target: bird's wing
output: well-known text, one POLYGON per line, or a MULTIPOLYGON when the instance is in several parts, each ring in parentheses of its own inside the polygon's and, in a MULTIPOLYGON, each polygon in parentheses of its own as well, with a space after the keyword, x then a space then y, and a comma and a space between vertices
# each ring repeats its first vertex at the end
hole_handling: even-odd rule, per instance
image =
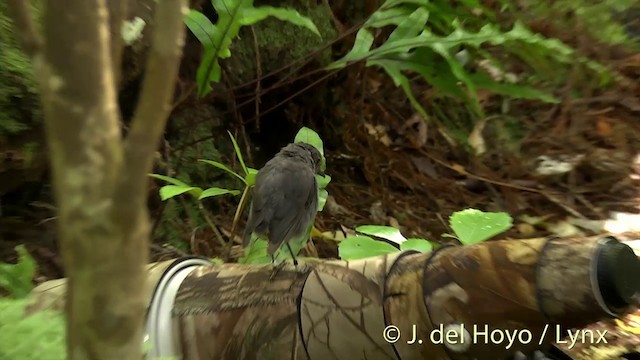
POLYGON ((272 208, 273 212, 269 224, 269 247, 268 251, 271 255, 283 241, 287 241, 305 231, 308 225, 317 211, 317 187, 315 177, 312 171, 305 167, 283 172, 279 174, 281 183, 286 191, 281 191, 282 196, 272 199, 272 208))

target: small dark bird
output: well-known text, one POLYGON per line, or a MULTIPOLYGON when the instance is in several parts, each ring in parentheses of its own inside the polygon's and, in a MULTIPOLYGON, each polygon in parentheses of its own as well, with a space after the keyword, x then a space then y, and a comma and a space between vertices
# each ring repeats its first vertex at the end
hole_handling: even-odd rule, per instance
POLYGON ((259 237, 268 239, 268 246, 267 253, 274 259, 274 254, 284 241, 297 267, 297 262, 288 242, 292 239, 303 235, 314 220, 317 212, 318 204, 318 189, 315 174, 322 174, 321 167, 321 154, 314 146, 304 143, 293 143, 286 146, 260 169, 256 177, 251 206, 249 215, 243 238, 245 249, 249 244, 253 232, 259 237))

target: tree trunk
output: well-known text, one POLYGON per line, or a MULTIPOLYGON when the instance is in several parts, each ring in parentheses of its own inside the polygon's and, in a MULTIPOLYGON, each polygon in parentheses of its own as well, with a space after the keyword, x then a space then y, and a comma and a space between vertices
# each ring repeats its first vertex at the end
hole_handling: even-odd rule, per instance
MULTIPOLYGON (((152 159, 167 118, 184 40, 184 26, 182 22, 186 1, 160 1, 156 9, 156 23, 163 24, 155 29, 141 96, 128 139, 122 139, 113 65, 121 63, 111 55, 120 56, 121 41, 111 41, 110 33, 120 35, 122 11, 115 12, 111 18, 113 29, 109 28, 109 14, 105 0, 48 1, 44 18, 44 42, 40 41, 32 22, 26 1, 12 0, 10 4, 17 31, 21 33, 23 47, 31 57, 39 84, 45 116, 45 125, 52 171, 52 179, 58 212, 58 231, 63 259, 69 282, 67 309, 68 358, 73 359, 140 359, 143 339, 143 323, 146 304, 144 267, 148 260, 149 221, 146 206, 147 173, 151 170, 152 159)), ((110 1, 110 8, 124 9, 122 1, 110 1)))

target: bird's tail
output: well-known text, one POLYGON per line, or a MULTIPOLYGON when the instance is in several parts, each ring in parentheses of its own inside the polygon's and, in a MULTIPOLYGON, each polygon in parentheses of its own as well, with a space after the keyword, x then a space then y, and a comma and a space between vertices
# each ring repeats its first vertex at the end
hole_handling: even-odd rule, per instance
POLYGON ((243 246, 245 249, 249 245, 253 231, 249 226, 247 226, 244 231, 243 236, 243 246))

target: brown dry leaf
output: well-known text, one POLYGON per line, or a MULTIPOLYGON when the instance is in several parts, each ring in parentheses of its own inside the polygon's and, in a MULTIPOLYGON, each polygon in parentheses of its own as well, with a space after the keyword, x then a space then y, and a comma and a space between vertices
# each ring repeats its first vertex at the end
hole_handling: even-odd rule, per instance
POLYGON ((402 136, 403 134, 409 141, 413 148, 419 148, 425 145, 427 141, 428 133, 428 127, 422 116, 418 113, 414 113, 411 117, 408 118, 398 131, 402 136))
POLYGON ((393 217, 389 216, 388 219, 389 226, 393 227, 397 229, 401 228, 399 223, 398 220, 393 217))
POLYGON ((623 66, 628 67, 636 67, 640 66, 640 53, 639 53, 631 56, 630 56, 624 60, 623 65, 623 66))
POLYGON ((367 130, 368 134, 374 137, 386 146, 391 146, 392 142, 391 138, 388 136, 387 131, 385 126, 381 125, 373 125, 369 123, 364 123, 365 127, 367 130))
POLYGON ((521 223, 516 225, 518 232, 522 235, 526 237, 532 237, 535 233, 535 228, 530 224, 525 223, 521 223))
POLYGON ((519 217, 520 220, 526 223, 534 226, 543 224, 543 223, 554 215, 550 214, 549 214, 541 216, 532 216, 525 214, 519 217))
POLYGON ((628 318, 622 320, 618 319, 615 319, 616 324, 625 331, 632 333, 636 335, 640 335, 640 315, 636 314, 632 314, 626 317, 628 318))
POLYGON ((585 234, 577 227, 567 221, 558 221, 560 222, 546 224, 546 229, 552 233, 562 238, 564 237, 581 236, 585 236, 585 234))
POLYGON ((438 173, 432 162, 428 158, 411 156, 410 158, 412 162, 416 168, 419 172, 425 174, 433 179, 438 179, 438 173))
POLYGON ((484 89, 478 89, 477 92, 477 97, 480 104, 484 104, 488 102, 488 101, 492 95, 491 91, 484 89))
POLYGON ((380 89, 382 82, 377 79, 369 77, 368 80, 368 84, 370 93, 375 94, 380 89))
POLYGON ((467 174, 466 170, 463 165, 457 164, 452 164, 451 167, 453 170, 461 174, 465 175, 467 174))
POLYGON ((336 241, 340 241, 345 239, 345 234, 341 231, 327 231, 320 234, 317 237, 328 240, 336 241))
POLYGON ((604 116, 598 116, 596 122, 596 130, 598 135, 602 137, 610 137, 613 132, 612 119, 609 118, 604 116))
POLYGON ((486 144, 482 134, 484 128, 486 124, 486 120, 482 120, 477 123, 474 127, 468 138, 468 142, 470 146, 474 149, 476 155, 480 155, 486 152, 486 144))

